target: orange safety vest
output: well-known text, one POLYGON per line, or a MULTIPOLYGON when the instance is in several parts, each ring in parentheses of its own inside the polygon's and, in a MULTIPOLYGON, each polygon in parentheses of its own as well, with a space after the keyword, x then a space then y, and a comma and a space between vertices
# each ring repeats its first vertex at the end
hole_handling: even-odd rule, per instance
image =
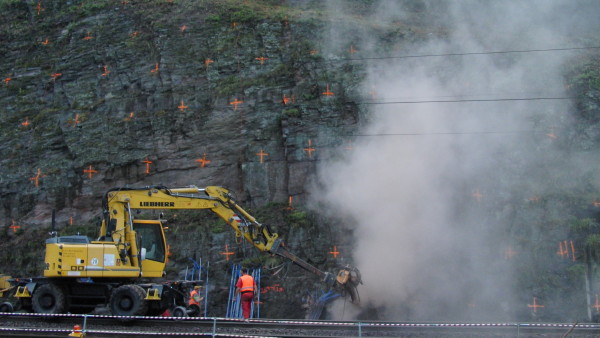
POLYGON ((199 294, 197 290, 192 290, 190 294, 190 298, 188 304, 189 305, 199 305, 199 301, 198 303, 193 297, 199 294))
POLYGON ((242 282, 242 286, 240 289, 240 291, 241 293, 249 291, 254 291, 254 280, 252 276, 248 275, 242 275, 240 278, 242 282))

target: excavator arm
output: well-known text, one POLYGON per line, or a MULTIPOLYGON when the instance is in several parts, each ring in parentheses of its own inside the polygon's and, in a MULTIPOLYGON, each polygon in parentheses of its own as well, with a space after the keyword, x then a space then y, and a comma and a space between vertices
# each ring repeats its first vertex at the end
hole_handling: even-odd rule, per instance
POLYGON ((126 259, 125 254, 129 253, 129 257, 134 265, 140 263, 140 249, 135 238, 132 209, 207 209, 213 212, 230 225, 238 237, 243 237, 260 251, 276 254, 289 260, 304 269, 318 276, 329 285, 338 289, 343 293, 351 296, 351 301, 358 304, 358 294, 355 287, 361 283, 360 274, 357 269, 347 266, 340 269, 335 277, 331 273, 322 271, 288 251, 277 233, 273 232, 268 226, 260 223, 236 202, 228 189, 216 186, 208 186, 204 188, 193 186, 178 188, 169 188, 161 186, 139 188, 116 188, 108 191, 103 200, 103 219, 100 231, 100 237, 110 237, 120 248, 122 259, 126 259))

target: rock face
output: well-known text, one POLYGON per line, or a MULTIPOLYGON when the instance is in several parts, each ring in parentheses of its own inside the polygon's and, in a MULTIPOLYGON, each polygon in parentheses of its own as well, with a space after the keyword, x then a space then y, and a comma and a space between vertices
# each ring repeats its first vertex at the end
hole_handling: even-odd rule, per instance
MULTIPOLYGON (((276 214, 306 218, 302 212, 286 210, 289 203, 301 208, 318 161, 325 161, 343 151, 347 137, 359 125, 361 112, 351 99, 361 74, 346 66, 342 74, 338 65, 323 61, 319 43, 324 24, 317 11, 281 5, 271 1, 242 2, 234 1, 1 1, 2 10, 0 71, 4 80, 0 89, 2 127, 0 153, 0 220, 21 227, 5 231, 8 249, 27 233, 41 245, 54 208, 60 232, 82 231, 94 235, 93 221, 99 214, 101 197, 107 189, 118 186, 181 185, 221 185, 233 190, 244 206, 258 210, 271 202, 279 206, 264 218, 275 219, 276 214)), ((179 229, 169 234, 173 256, 172 276, 193 258, 213 262, 211 276, 220 283, 226 281, 229 263, 221 253, 226 243, 236 249, 235 261, 257 255, 237 244, 229 232, 216 232, 208 225, 179 229)), ((338 229, 327 229, 327 236, 308 236, 309 231, 323 232, 324 224, 312 229, 280 223, 279 231, 298 249, 297 254, 321 265, 328 262, 327 255, 338 229)), ((6 264, 7 273, 24 276, 41 273, 42 246, 20 245, 12 253, 27 256, 28 268, 6 264)), ((262 313, 275 317, 298 316, 299 293, 291 292, 278 301, 284 305, 262 313)), ((301 285, 306 277, 294 269, 301 285)), ((212 306, 223 307, 219 297, 212 306)), ((6 253, 2 260, 7 263, 11 259, 6 253)))
POLYGON ((106 2, 94 5, 76 2, 48 4, 34 2, 5 4, 7 16, 27 19, 27 23, 6 21, 3 28, 6 38, 3 44, 5 84, 0 97, 4 109, 2 143, 2 220, 16 219, 28 224, 44 224, 50 209, 58 209, 59 219, 64 221, 77 211, 76 221, 83 210, 97 208, 100 194, 110 187, 124 185, 145 185, 161 183, 167 185, 224 185, 240 193, 242 200, 258 205, 273 201, 286 202, 289 196, 302 197, 315 161, 326 159, 328 153, 342 150, 343 138, 358 124, 359 108, 347 103, 345 88, 351 87, 359 76, 339 78, 333 66, 323 63, 318 51, 319 21, 297 23, 279 12, 284 7, 239 5, 224 1, 211 5, 168 2, 106 2), (329 85, 336 96, 321 95, 329 85))

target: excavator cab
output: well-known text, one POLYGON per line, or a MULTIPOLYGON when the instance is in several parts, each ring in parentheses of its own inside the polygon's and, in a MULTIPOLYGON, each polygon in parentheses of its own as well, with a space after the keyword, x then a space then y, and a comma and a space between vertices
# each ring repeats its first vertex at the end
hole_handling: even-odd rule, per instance
POLYGON ((163 227, 161 221, 155 220, 133 220, 133 227, 139 242, 140 253, 142 272, 142 277, 151 277, 162 276, 167 260, 167 254, 166 241, 163 227))

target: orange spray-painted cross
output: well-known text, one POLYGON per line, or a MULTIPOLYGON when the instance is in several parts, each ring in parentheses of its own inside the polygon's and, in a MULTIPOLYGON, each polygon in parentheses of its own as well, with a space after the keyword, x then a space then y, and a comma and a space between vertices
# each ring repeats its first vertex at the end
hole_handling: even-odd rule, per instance
POLYGON ((58 77, 62 76, 62 73, 52 73, 51 76, 53 81, 55 81, 58 77))
POLYGON ((77 113, 74 119, 67 121, 68 124, 72 124, 74 128, 76 126, 81 122, 79 118, 79 114, 77 113))
POLYGON ((28 117, 26 117, 25 121, 21 123, 22 126, 27 127, 31 124, 30 123, 28 120, 28 117))
POLYGON ((557 251, 557 254, 564 258, 564 257, 569 258, 569 256, 571 257, 572 261, 576 261, 576 257, 574 244, 572 240, 568 242, 566 240, 559 242, 559 251, 557 251))
POLYGON ((572 260, 573 262, 576 261, 576 255, 573 241, 571 239, 570 244, 572 256, 572 260))
POLYGON ((595 297, 595 304, 591 306, 596 310, 596 312, 600 312, 600 306, 598 294, 596 294, 595 297))
POLYGON ((230 102, 231 106, 232 104, 234 108, 234 111, 237 110, 238 105, 240 105, 245 101, 237 100, 239 99, 234 99, 234 101, 230 102))
POLYGON ((286 105, 291 102, 294 103, 295 103, 295 97, 292 95, 291 97, 287 97, 284 93, 282 101, 284 105, 286 105))
POLYGON ((187 27, 185 24, 180 26, 180 30, 182 33, 186 31, 187 27))
POLYGON ((137 31, 135 31, 131 33, 130 36, 132 38, 136 38, 139 34, 139 32, 137 31))
POLYGON ((204 60, 204 64, 207 69, 209 65, 214 62, 212 59, 208 58, 204 60))
POLYGON ((344 146, 344 150, 350 151, 353 150, 352 141, 348 141, 346 145, 344 146))
POLYGON ((130 121, 134 118, 135 114, 134 112, 129 112, 131 113, 127 116, 129 117, 124 118, 125 121, 130 121))
POLYGON ((219 253, 225 256, 227 261, 229 261, 229 256, 235 254, 235 252, 229 251, 228 244, 226 243, 225 247, 225 251, 223 252, 221 252, 219 253))
POLYGON ((257 157, 258 155, 260 159, 260 163, 263 163, 264 162, 263 158, 266 156, 269 156, 269 154, 264 152, 262 148, 259 153, 256 153, 257 157))
POLYGON ((472 193, 472 195, 478 202, 480 202, 483 196, 479 191, 479 189, 478 189, 476 190, 472 193))
POLYGON ((104 65, 103 68, 103 73, 100 75, 105 76, 109 76, 107 75, 111 72, 108 70, 108 66, 106 65, 104 65))
POLYGON ((290 195, 288 198, 288 205, 287 210, 292 210, 294 209, 292 205, 293 199, 294 198, 290 195))
POLYGON ((157 62, 155 65, 155 68, 150 71, 152 73, 158 73, 159 71, 159 65, 157 62))
POLYGON ((21 226, 15 224, 14 218, 12 221, 12 225, 8 227, 13 230, 14 233, 16 233, 17 229, 21 227, 21 226))
POLYGON ((49 39, 47 38, 42 42, 41 43, 42 45, 47 46, 49 43, 49 39))
POLYGON ((537 304, 537 302, 536 297, 533 297, 533 304, 528 304, 527 306, 531 308, 532 308, 534 313, 537 312, 537 308, 542 308, 546 306, 537 304))
POLYGON ((322 93, 323 95, 328 96, 333 96, 334 94, 334 93, 330 91, 329 86, 329 84, 327 84, 326 87, 326 91, 322 93))
POLYGON ((82 39, 88 41, 93 39, 93 37, 92 37, 90 32, 87 32, 86 36, 82 39))
POLYGON ((38 1, 36 8, 37 15, 40 15, 41 11, 45 10, 44 9, 41 5, 41 1, 38 1))
POLYGON ((92 165, 88 165, 90 166, 88 168, 83 170, 83 172, 88 174, 89 179, 91 179, 93 178, 93 174, 97 173, 97 171, 93 169, 92 165))
POLYGON ((146 159, 141 162, 146 164, 146 168, 145 172, 146 174, 150 174, 150 164, 154 163, 152 162, 154 161, 150 161, 146 156, 146 159))
POLYGON ((563 247, 563 242, 561 241, 559 241, 559 251, 558 249, 557 254, 564 258, 565 257, 569 258, 569 252, 566 247, 563 247))
POLYGON ((513 248, 509 246, 504 252, 504 255, 505 259, 509 260, 518 253, 512 249, 513 248))
POLYGON ((207 165, 205 164, 209 164, 211 161, 206 158, 206 153, 204 153, 202 158, 195 160, 196 162, 200 163, 201 168, 203 168, 207 165))
POLYGON ((309 160, 310 159, 312 159, 312 154, 315 150, 316 152, 316 148, 313 148, 312 145, 312 141, 310 138, 308 141, 308 147, 303 149, 305 150, 304 151, 308 153, 309 160))
POLYGON ((177 108, 181 109, 180 110, 180 111, 184 111, 185 109, 189 108, 189 107, 185 105, 183 99, 182 99, 180 104, 177 108))
POLYGON ((34 182, 36 187, 39 187, 39 182, 40 178, 42 178, 46 176, 41 174, 41 171, 38 167, 37 171, 37 175, 28 179, 33 182, 34 182))
POLYGON ((11 77, 7 77, 3 80, 6 86, 7 84, 8 86, 9 82, 13 79, 11 77))
POLYGON ((265 61, 269 59, 270 58, 264 57, 261 56, 261 57, 254 58, 259 61, 260 61, 260 64, 263 65, 265 61))
POLYGON ((329 253, 333 255, 334 258, 338 258, 337 257, 340 253, 341 252, 337 251, 337 247, 335 246, 333 246, 333 250, 329 252, 329 253))

